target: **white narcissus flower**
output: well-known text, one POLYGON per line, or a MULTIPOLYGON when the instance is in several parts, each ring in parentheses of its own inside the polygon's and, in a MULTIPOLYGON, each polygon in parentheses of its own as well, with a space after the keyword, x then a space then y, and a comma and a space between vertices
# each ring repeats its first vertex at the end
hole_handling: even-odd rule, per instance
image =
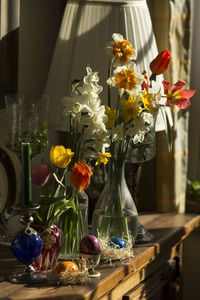
POLYGON ((112 63, 113 67, 115 67, 123 65, 131 61, 131 60, 135 60, 137 56, 137 53, 135 49, 134 49, 129 41, 124 39, 124 38, 121 34, 115 33, 112 34, 113 41, 111 41, 107 44, 105 48, 106 52, 109 56, 113 57, 113 61, 112 63))
POLYGON ((98 110, 101 105, 101 101, 100 98, 95 95, 91 93, 89 94, 88 94, 77 96, 69 97, 65 97, 61 100, 66 109, 63 110, 63 114, 66 115, 67 115, 71 114, 74 119, 78 114, 79 114, 82 112, 87 112, 90 117, 92 117, 94 113, 94 111, 98 110))
POLYGON ((105 108, 102 104, 96 111, 93 111, 93 113, 91 116, 87 115, 83 116, 80 123, 81 126, 88 126, 88 134, 94 135, 96 133, 100 134, 107 131, 105 124, 107 122, 108 118, 106 114, 105 113, 105 108))
POLYGON ((126 131, 126 135, 128 135, 132 137, 132 140, 134 144, 141 143, 143 142, 146 134, 147 133, 150 131, 152 122, 153 122, 153 116, 149 113, 145 113, 147 112, 143 113, 142 113, 138 119, 133 121, 134 125, 135 126, 130 126, 126 131))
POLYGON ((143 118, 144 123, 148 123, 150 125, 154 122, 154 118, 152 114, 147 112, 143 112, 141 115, 142 120, 143 118))
POLYGON ((112 128, 112 140, 113 142, 120 141, 124 138, 124 124, 122 123, 118 124, 117 123, 116 127, 112 128))
POLYGON ((83 79, 83 85, 79 87, 78 86, 78 91, 82 94, 88 94, 90 93, 97 94, 97 95, 101 93, 103 89, 103 87, 98 84, 99 81, 98 72, 92 72, 92 69, 90 67, 86 67, 87 74, 83 79))
POLYGON ((85 146, 87 147, 91 147, 95 149, 96 151, 100 151, 100 152, 104 153, 106 148, 110 147, 111 144, 110 135, 108 132, 103 132, 100 134, 95 133, 92 137, 92 140, 91 137, 91 133, 86 131, 86 136, 84 138, 86 139, 86 143, 85 146), (88 138, 88 142, 87 140, 88 138))

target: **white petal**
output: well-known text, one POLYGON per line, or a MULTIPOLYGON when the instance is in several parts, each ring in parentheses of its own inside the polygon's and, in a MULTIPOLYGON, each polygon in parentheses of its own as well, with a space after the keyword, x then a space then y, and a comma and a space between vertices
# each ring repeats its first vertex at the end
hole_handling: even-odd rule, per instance
POLYGON ((118 33, 114 33, 113 32, 112 37, 116 44, 118 41, 123 41, 124 39, 122 35, 118 33))

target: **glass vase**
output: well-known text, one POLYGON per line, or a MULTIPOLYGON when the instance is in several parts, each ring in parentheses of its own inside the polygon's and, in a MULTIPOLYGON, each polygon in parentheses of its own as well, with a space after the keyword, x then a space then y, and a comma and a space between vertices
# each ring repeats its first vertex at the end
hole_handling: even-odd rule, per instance
POLYGON ((125 161, 119 159, 117 160, 113 160, 110 167, 106 184, 100 196, 94 211, 92 219, 92 226, 93 234, 99 238, 108 238, 118 237, 122 238, 126 240, 131 240, 133 244, 134 244, 138 229, 138 213, 133 199, 128 189, 125 178, 125 161))
MULTIPOLYGON (((69 229, 68 231, 63 237, 59 258, 64 260, 69 259, 75 259, 79 257, 78 253, 79 251, 79 247, 81 239, 88 233, 88 197, 84 190, 79 190, 73 200, 76 208, 77 214, 77 219, 72 223, 69 222, 69 229)), ((59 221, 61 228, 63 227, 63 221, 68 222, 67 218, 64 221, 62 217, 59 221)), ((72 194, 73 193, 73 189, 71 186, 72 190, 72 194)))
POLYGON ((48 145, 47 122, 48 106, 49 102, 49 98, 47 95, 29 94, 8 94, 5 95, 6 115, 7 119, 6 136, 6 147, 13 151, 20 157, 21 153, 21 142, 29 142, 31 146, 31 156, 32 158, 46 149, 48 145))
POLYGON ((43 247, 41 252, 38 258, 33 262, 32 266, 33 266, 35 270, 43 271, 52 270, 55 268, 61 248, 62 232, 61 228, 56 225, 54 225, 45 228, 39 225, 33 225, 32 227, 35 229, 42 240, 43 244, 43 247))
POLYGON ((153 113, 155 114, 152 114, 152 123, 150 124, 150 128, 149 132, 146 133, 144 139, 141 143, 139 142, 135 145, 132 140, 131 143, 130 143, 126 158, 126 161, 130 163, 134 163, 138 164, 139 163, 143 163, 153 159, 156 153, 156 133, 155 128, 157 117, 157 113, 153 113))

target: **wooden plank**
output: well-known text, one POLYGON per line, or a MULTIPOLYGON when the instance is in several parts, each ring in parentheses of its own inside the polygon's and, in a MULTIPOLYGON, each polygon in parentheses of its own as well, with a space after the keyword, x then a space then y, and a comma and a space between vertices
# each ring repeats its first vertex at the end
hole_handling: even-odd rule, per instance
POLYGON ((100 264, 97 269, 102 273, 100 279, 92 279, 87 285, 81 286, 75 286, 51 287, 47 285, 16 285, 5 281, 6 276, 12 272, 14 267, 20 268, 20 264, 13 258, 9 249, 2 246, 0 248, 0 285, 1 297, 8 298, 11 300, 33 299, 32 300, 52 299, 61 300, 63 299, 68 300, 87 300, 105 298, 113 293, 115 298, 108 298, 116 300, 128 291, 128 288, 133 287, 139 283, 145 276, 148 277, 152 271, 147 267, 151 264, 151 270, 155 268, 156 269, 158 265, 164 263, 165 259, 172 254, 174 247, 193 230, 200 225, 200 216, 188 215, 164 214, 150 214, 152 215, 140 216, 141 223, 155 235, 155 242, 150 244, 142 245, 136 245, 134 249, 135 256, 132 260, 132 264, 125 265, 120 262, 116 262, 114 267, 112 267, 108 264, 100 264))

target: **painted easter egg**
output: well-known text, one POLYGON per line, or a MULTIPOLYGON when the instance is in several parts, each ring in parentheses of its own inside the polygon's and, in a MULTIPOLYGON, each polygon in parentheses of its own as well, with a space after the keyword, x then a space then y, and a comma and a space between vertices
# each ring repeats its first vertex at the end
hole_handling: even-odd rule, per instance
POLYGON ((58 263, 55 268, 53 272, 56 275, 58 275, 66 271, 78 271, 78 267, 74 262, 68 261, 64 261, 59 263, 58 263))
POLYGON ((95 236, 91 235, 88 235, 84 237, 83 238, 80 243, 80 252, 88 254, 96 254, 100 253, 100 245, 98 240, 95 236))
POLYGON ((115 245, 119 247, 120 248, 126 248, 127 244, 126 245, 126 241, 121 238, 115 237, 116 238, 111 238, 111 242, 108 243, 108 244, 111 248, 115 248, 115 245))
POLYGON ((20 261, 24 263, 32 263, 34 259, 35 259, 39 256, 42 249, 43 245, 42 241, 39 235, 37 235, 35 231, 33 229, 26 228, 21 231, 13 238, 11 246, 11 249, 15 257, 20 261))

